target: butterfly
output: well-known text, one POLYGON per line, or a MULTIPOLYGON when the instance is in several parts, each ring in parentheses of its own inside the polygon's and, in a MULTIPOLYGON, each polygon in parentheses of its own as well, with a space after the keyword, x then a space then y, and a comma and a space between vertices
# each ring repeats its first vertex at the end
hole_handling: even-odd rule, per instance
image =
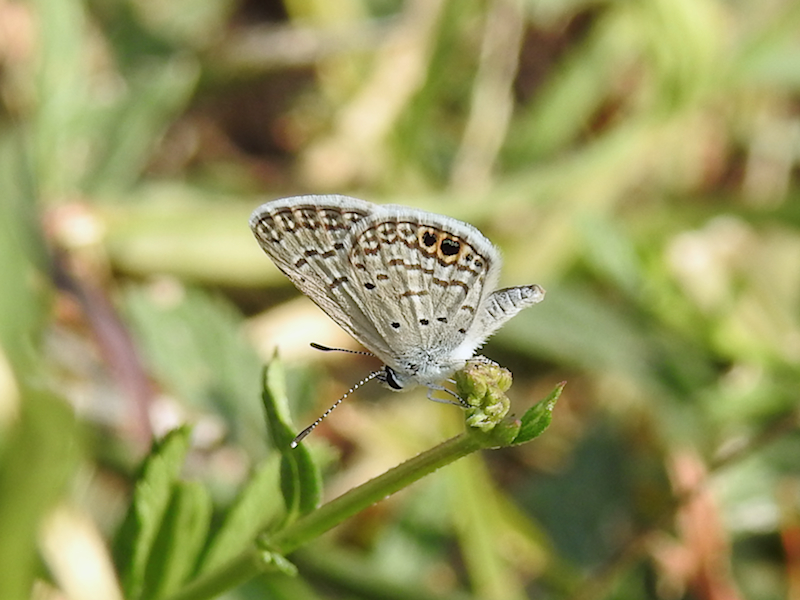
POLYGON ((450 217, 398 205, 378 205, 347 196, 333 195, 313 195, 286 198, 267 202, 253 212, 249 224, 260 246, 296 287, 320 307, 335 322, 384 363, 384 368, 371 375, 394 390, 402 390, 420 384, 432 390, 444 389, 438 384, 462 368, 488 338, 521 310, 542 300, 546 292, 536 284, 496 289, 501 269, 500 251, 475 227, 450 217))

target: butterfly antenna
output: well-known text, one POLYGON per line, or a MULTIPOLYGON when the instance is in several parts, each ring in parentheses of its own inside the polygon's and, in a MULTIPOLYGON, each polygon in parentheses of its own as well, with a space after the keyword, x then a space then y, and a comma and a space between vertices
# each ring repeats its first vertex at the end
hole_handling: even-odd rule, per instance
POLYGON ((371 373, 352 387, 343 395, 328 409, 310 425, 300 432, 293 440, 290 445, 291 448, 296 448, 301 441, 307 436, 344 400, 359 388, 368 382, 377 377, 385 371, 379 370, 371 373))
POLYGON ((326 346, 313 342, 309 343, 312 348, 325 352, 341 352, 353 354, 363 355, 367 356, 374 357, 374 355, 368 352, 354 350, 342 348, 334 348, 326 346))

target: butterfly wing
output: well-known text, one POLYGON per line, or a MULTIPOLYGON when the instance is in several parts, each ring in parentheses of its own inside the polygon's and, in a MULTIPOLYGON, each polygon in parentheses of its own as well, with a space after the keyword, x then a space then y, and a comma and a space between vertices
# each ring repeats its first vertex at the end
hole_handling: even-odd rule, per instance
POLYGON ((299 196, 267 202, 256 209, 250 219, 250 226, 259 244, 281 271, 334 321, 364 346, 380 357, 389 355, 390 349, 363 309, 364 293, 352 284, 347 253, 353 228, 361 221, 370 216, 377 207, 371 203, 344 196, 299 196))
POLYGON ((473 328, 485 339, 502 327, 505 323, 523 309, 533 305, 543 300, 545 295, 544 289, 536 284, 506 288, 495 291, 488 295, 482 305, 473 328))
POLYGON ((501 262, 498 250, 474 227, 451 218, 404 207, 382 206, 356 223, 348 250, 352 279, 365 295, 363 311, 390 349, 389 354, 375 353, 397 372, 423 384, 439 381, 470 358, 484 339, 472 339, 469 334, 487 295, 496 285, 501 262))

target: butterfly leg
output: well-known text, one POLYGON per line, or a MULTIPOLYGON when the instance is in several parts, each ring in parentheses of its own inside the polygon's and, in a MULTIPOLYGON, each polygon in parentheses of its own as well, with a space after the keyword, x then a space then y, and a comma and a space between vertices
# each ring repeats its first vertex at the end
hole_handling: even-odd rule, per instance
POLYGON ((443 386, 429 385, 428 387, 427 398, 432 401, 442 403, 450 404, 462 407, 466 406, 465 402, 461 398, 460 396, 451 390, 443 386), (433 397, 433 393, 436 391, 442 391, 447 393, 456 398, 457 402, 447 399, 433 397))

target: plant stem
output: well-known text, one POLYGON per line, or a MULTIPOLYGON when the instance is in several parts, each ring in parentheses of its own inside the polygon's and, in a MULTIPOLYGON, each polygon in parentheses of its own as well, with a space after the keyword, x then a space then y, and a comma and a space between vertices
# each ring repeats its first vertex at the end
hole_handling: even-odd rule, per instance
POLYGON ((468 454, 486 446, 484 436, 467 433, 463 433, 393 468, 379 476, 347 492, 294 522, 268 540, 270 549, 283 554, 287 554, 332 528, 346 519, 440 468, 468 454))

